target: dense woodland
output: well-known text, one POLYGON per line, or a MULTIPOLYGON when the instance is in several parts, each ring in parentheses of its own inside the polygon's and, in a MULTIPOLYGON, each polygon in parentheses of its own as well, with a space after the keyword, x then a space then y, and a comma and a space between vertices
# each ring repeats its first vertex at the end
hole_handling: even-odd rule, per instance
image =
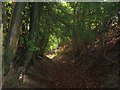
POLYGON ((116 88, 120 86, 119 81, 119 70, 118 65, 119 67, 118 61, 120 57, 120 3, 116 2, 96 2, 98 3, 89 2, 85 3, 85 2, 41 2, 3 2, 2 5, 2 13, 3 33, 4 37, 3 44, 4 51, 3 60, 3 88, 13 87, 14 88, 75 88, 116 88))

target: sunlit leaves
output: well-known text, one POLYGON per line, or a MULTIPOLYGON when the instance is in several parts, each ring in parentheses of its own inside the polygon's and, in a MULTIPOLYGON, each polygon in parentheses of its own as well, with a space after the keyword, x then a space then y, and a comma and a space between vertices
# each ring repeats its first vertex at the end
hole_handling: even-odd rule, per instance
POLYGON ((53 22, 56 22, 56 24, 53 31, 54 33, 55 31, 54 35, 58 36, 55 38, 54 36, 54 40, 55 39, 61 38, 59 43, 66 42, 67 39, 66 38, 72 39, 71 36, 73 32, 75 34, 73 34, 74 36, 72 37, 77 37, 75 38, 79 41, 77 42, 82 41, 82 43, 87 42, 89 45, 89 43, 93 43, 95 40, 96 33, 92 32, 96 29, 98 29, 99 30, 96 30, 101 32, 105 31, 105 29, 104 27, 107 21, 109 21, 112 16, 115 15, 115 12, 114 12, 117 8, 117 3, 81 3, 83 2, 79 3, 75 2, 77 3, 57 3, 52 10, 53 10, 50 16, 52 17, 53 22), (63 34, 64 36, 60 35, 63 34), (103 30, 101 29, 104 28, 103 30), (58 27, 57 25, 58 23, 58 27))

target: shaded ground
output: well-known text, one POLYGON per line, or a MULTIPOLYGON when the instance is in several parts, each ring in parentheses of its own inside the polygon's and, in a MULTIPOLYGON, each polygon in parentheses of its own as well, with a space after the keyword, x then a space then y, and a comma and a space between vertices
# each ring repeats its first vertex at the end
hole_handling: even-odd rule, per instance
POLYGON ((24 78, 20 79, 20 84, 16 87, 29 88, 34 88, 38 87, 43 88, 85 88, 102 88, 100 87, 109 88, 115 88, 119 87, 119 63, 118 63, 120 56, 120 37, 116 35, 118 33, 120 29, 115 31, 112 30, 106 33, 103 41, 98 40, 98 41, 95 45, 89 46, 85 54, 81 55, 78 51, 78 53, 74 53, 71 49, 71 45, 67 45, 66 47, 62 47, 63 51, 64 52, 60 53, 55 57, 52 60, 46 57, 44 57, 44 60, 40 60, 36 55, 36 57, 34 61, 34 64, 30 66, 30 67, 28 70, 27 74, 26 74, 22 76, 24 78), (100 42, 104 43, 106 45, 101 46, 101 44, 100 42))
MULTIPOLYGON (((98 48, 100 49, 95 49, 93 52, 91 51, 87 53, 87 56, 80 57, 80 55, 79 55, 75 57, 72 53, 73 52, 66 52, 54 58, 53 57, 53 62, 50 61, 50 59, 46 58, 47 59, 42 61, 38 60, 35 60, 34 65, 28 70, 29 72, 28 76, 27 74, 23 81, 23 86, 20 87, 40 87, 44 88, 48 87, 61 88, 98 88, 102 87, 111 88, 115 88, 119 86, 118 84, 119 80, 119 69, 118 64, 119 63, 114 63, 108 60, 103 56, 103 52, 102 48, 98 48)), ((117 62, 119 57, 118 55, 119 49, 116 45, 118 44, 115 44, 107 53, 111 59, 112 60, 116 60, 116 62, 117 62)))
POLYGON ((30 71, 29 77, 33 78, 34 80, 38 82, 38 83, 34 85, 39 85, 36 87, 47 87, 66 88, 99 88, 103 87, 110 88, 115 88, 119 87, 118 83, 120 79, 119 78, 119 67, 118 63, 120 56, 120 38, 118 34, 120 31, 120 29, 116 29, 114 30, 110 30, 110 31, 105 33, 100 39, 98 37, 98 40, 94 46, 89 46, 86 53, 84 55, 80 55, 82 54, 72 52, 71 47, 70 45, 65 46, 60 49, 63 49, 63 53, 60 54, 52 59, 53 62, 50 61, 50 59, 46 58, 42 61, 36 59, 35 62, 30 71), (104 41, 100 41, 102 37, 104 41))
MULTIPOLYGON (((31 67, 30 71, 29 76, 26 75, 25 79, 22 81, 26 84, 29 84, 28 87, 30 86, 35 87, 48 87, 65 88, 86 88, 84 87, 88 88, 92 87, 93 88, 97 87, 98 83, 95 77, 90 74, 87 70, 85 70, 82 68, 76 65, 72 62, 69 59, 69 63, 65 61, 62 57, 62 61, 60 60, 51 65, 49 62, 44 62, 44 60, 42 64, 37 61, 37 62, 34 67, 31 67), (30 79, 31 79, 33 80, 30 81, 30 79), (28 79, 29 77, 29 80, 26 80, 28 79), (42 68, 41 66, 42 65, 42 68), (36 70, 38 71, 35 71, 36 70)), ((55 57, 54 59, 56 59, 55 57)))

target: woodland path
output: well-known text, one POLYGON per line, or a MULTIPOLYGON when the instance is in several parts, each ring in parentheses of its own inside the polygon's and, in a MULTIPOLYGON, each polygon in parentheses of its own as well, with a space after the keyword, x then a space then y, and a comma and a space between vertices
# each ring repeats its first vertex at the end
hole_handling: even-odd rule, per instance
MULTIPOLYGON (((19 87, 32 87, 37 88, 35 87, 39 88, 37 87, 44 88, 48 87, 51 88, 93 88, 97 87, 98 83, 95 77, 91 75, 89 71, 85 70, 79 66, 75 64, 72 60, 64 60, 64 58, 60 58, 57 57, 53 59, 53 62, 55 63, 51 64, 51 63, 47 61, 43 61, 41 62, 36 60, 36 61, 32 68, 31 66, 30 73, 32 74, 30 74, 24 78, 22 86, 19 87)), ((66 59, 66 56, 65 58, 66 59)))

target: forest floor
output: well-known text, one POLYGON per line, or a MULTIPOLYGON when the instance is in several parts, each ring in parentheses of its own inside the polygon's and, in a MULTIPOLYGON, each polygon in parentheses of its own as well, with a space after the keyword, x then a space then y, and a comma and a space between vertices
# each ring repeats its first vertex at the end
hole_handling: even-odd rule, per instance
POLYGON ((116 30, 112 30, 104 34, 104 36, 98 38, 98 42, 94 45, 87 47, 86 52, 83 54, 81 54, 80 50, 76 51, 73 51, 72 46, 73 45, 69 44, 62 46, 58 48, 53 52, 46 55, 43 60, 40 60, 39 55, 35 55, 33 62, 29 67, 26 74, 20 74, 22 75, 19 81, 21 81, 14 87, 21 88, 116 88, 120 87, 120 85, 119 80, 120 82, 119 73, 119 68, 120 48, 120 37, 118 33, 120 33, 120 29, 116 30), (102 41, 99 39, 103 38, 102 41), (57 55, 54 57, 52 56, 57 55))
MULTIPOLYGON (((103 57, 102 47, 93 51, 88 52, 85 56, 80 56, 79 54, 76 56, 70 52, 64 52, 64 53, 57 56, 52 59, 52 63, 50 60, 51 59, 45 58, 47 59, 42 61, 38 60, 35 60, 34 64, 29 70, 30 73, 24 78, 23 83, 22 83, 24 87, 34 87, 40 88, 38 87, 45 88, 102 88, 100 87, 109 88, 114 88, 118 87, 119 73, 119 67, 118 63, 112 62, 105 59, 107 58, 103 57)), ((110 48, 107 54, 108 56, 117 62, 119 57, 118 56, 119 49, 117 46, 113 45, 111 49, 110 48)))
MULTIPOLYGON (((88 50, 85 55, 82 55, 82 57, 79 53, 73 54, 75 53, 70 50, 71 48, 68 44, 68 47, 63 50, 65 52, 60 53, 56 56, 51 59, 45 56, 43 61, 38 58, 35 58, 34 62, 28 69, 27 74, 23 75, 22 78, 23 79, 18 80, 21 82, 15 87, 20 88, 117 88, 120 86, 119 79, 120 81, 119 74, 119 63, 118 63, 120 56, 120 42, 117 43, 115 43, 110 46, 106 47, 106 51, 103 47, 96 49, 92 50, 88 50), (108 58, 107 59, 104 55, 104 54, 105 51, 108 58)), ((53 56, 50 54, 46 56, 53 56)))
MULTIPOLYGON (((71 50, 71 46, 69 45, 61 47, 62 52, 60 53, 56 56, 51 59, 48 58, 52 57, 52 54, 48 54, 47 57, 44 57, 45 60, 39 60, 39 58, 37 58, 34 60, 34 64, 28 69, 28 74, 24 75, 23 79, 20 86, 18 87, 27 88, 115 88, 119 87, 118 83, 120 79, 119 78, 119 66, 118 61, 120 57, 120 48, 119 44, 120 38, 116 37, 113 36, 112 38, 108 40, 106 45, 103 47, 100 46, 100 44, 96 45, 92 48, 87 51, 84 55, 79 54, 81 53, 76 53, 76 54, 71 50), (116 41, 113 40, 117 39, 116 40, 116 41)), ((110 35, 105 35, 108 36, 110 35)))
POLYGON ((23 81, 23 85, 26 87, 40 87, 47 88, 45 87, 54 88, 92 88, 90 87, 94 88, 97 87, 99 83, 98 82, 96 78, 86 69, 81 67, 82 66, 77 65, 68 57, 63 56, 62 58, 56 57, 53 59, 53 64, 49 63, 51 62, 46 61, 42 61, 42 63, 38 61, 36 61, 35 65, 31 67, 30 72, 28 76, 26 74, 26 76, 23 81), (27 85, 27 86, 24 85, 28 84, 27 85))

